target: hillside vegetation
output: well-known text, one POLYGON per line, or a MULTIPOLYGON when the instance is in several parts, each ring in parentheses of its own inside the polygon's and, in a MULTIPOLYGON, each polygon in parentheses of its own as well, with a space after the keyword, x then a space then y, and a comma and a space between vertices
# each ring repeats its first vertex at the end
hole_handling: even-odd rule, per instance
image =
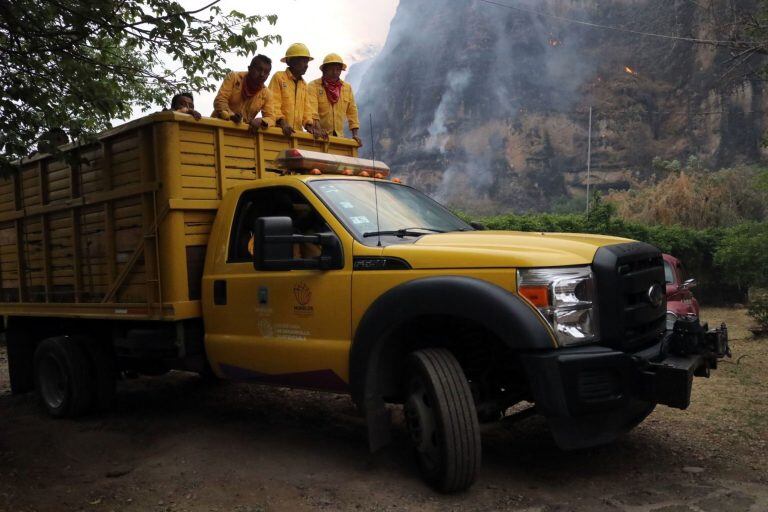
POLYGON ((681 259, 689 271, 700 283, 697 295, 710 302, 739 302, 745 300, 750 287, 768 287, 768 224, 767 220, 768 171, 754 168, 728 169, 713 173, 698 172, 688 165, 654 182, 636 183, 630 191, 612 192, 605 197, 594 195, 590 213, 540 213, 499 215, 475 219, 490 229, 522 231, 575 232, 608 234, 647 242, 681 259))
POLYGON ((634 181, 628 190, 612 191, 604 198, 615 206, 619 216, 628 221, 646 224, 677 225, 700 229, 733 226, 743 222, 753 221, 762 222, 768 218, 768 170, 752 167, 740 167, 724 169, 714 172, 703 170, 696 159, 692 158, 684 168, 677 160, 669 161, 655 159, 653 165, 655 173, 648 181, 634 181))

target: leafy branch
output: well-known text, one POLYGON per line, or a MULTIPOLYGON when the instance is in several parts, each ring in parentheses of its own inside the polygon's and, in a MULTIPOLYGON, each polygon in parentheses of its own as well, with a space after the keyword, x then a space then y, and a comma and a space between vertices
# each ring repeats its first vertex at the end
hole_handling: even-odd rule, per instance
POLYGON ((145 110, 167 104, 171 95, 182 90, 193 91, 212 90, 227 72, 221 57, 228 52, 244 57, 254 54, 260 46, 282 41, 278 35, 263 33, 256 27, 261 24, 275 25, 277 17, 273 15, 248 16, 238 11, 224 13, 218 5, 221 0, 202 0, 199 6, 187 10, 175 0, 93 0, 89 2, 74 0, 0 0, 0 174, 13 170, 13 161, 30 154, 43 133, 62 128, 73 137, 97 132, 110 127, 113 120, 129 117, 134 105, 145 110))

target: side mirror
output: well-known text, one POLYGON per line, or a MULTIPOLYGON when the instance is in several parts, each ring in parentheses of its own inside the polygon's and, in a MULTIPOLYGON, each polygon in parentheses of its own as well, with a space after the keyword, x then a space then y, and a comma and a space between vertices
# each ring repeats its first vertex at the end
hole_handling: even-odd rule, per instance
POLYGON ((694 278, 690 278, 682 283, 679 288, 681 289, 679 290, 688 290, 697 286, 697 282, 694 278))
POLYGON ((471 221, 470 224, 470 226, 476 230, 487 230, 487 227, 483 224, 479 222, 475 221, 471 221))
POLYGON ((344 263, 341 242, 334 233, 326 233, 314 235, 297 235, 293 233, 293 225, 291 217, 259 217, 254 223, 253 263, 256 270, 262 270, 285 271, 299 269, 307 269, 330 270, 343 268, 344 263), (310 258, 294 257, 294 247, 298 245, 300 250, 302 244, 311 244, 320 245, 321 253, 319 257, 310 258))
POLYGON ((258 270, 291 270, 289 265, 293 258, 292 246, 288 243, 275 243, 271 241, 276 237, 289 237, 293 235, 293 226, 291 217, 260 217, 255 220, 253 231, 254 235, 253 246, 253 260, 254 268, 258 270))

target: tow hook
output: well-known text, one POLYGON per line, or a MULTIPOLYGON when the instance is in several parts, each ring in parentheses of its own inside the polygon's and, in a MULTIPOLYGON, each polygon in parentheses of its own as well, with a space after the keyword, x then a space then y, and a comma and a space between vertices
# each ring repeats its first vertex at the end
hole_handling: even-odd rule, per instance
POLYGON ((710 330, 706 323, 702 325, 697 317, 681 317, 675 323, 673 330, 667 333, 667 337, 665 345, 667 354, 682 356, 691 355, 701 355, 707 362, 707 369, 717 367, 717 360, 726 357, 731 358, 731 352, 728 340, 728 331, 725 323, 721 323, 720 327, 710 330))

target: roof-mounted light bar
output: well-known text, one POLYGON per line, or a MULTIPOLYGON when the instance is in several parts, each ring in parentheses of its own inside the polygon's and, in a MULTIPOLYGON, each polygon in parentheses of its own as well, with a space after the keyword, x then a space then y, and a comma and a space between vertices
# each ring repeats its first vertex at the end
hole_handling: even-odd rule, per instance
POLYGON ((352 176, 371 177, 382 179, 389 177, 390 170, 388 166, 382 162, 358 158, 325 153, 300 149, 287 149, 280 152, 274 162, 278 169, 287 172, 294 172, 304 174, 336 174, 352 176))

